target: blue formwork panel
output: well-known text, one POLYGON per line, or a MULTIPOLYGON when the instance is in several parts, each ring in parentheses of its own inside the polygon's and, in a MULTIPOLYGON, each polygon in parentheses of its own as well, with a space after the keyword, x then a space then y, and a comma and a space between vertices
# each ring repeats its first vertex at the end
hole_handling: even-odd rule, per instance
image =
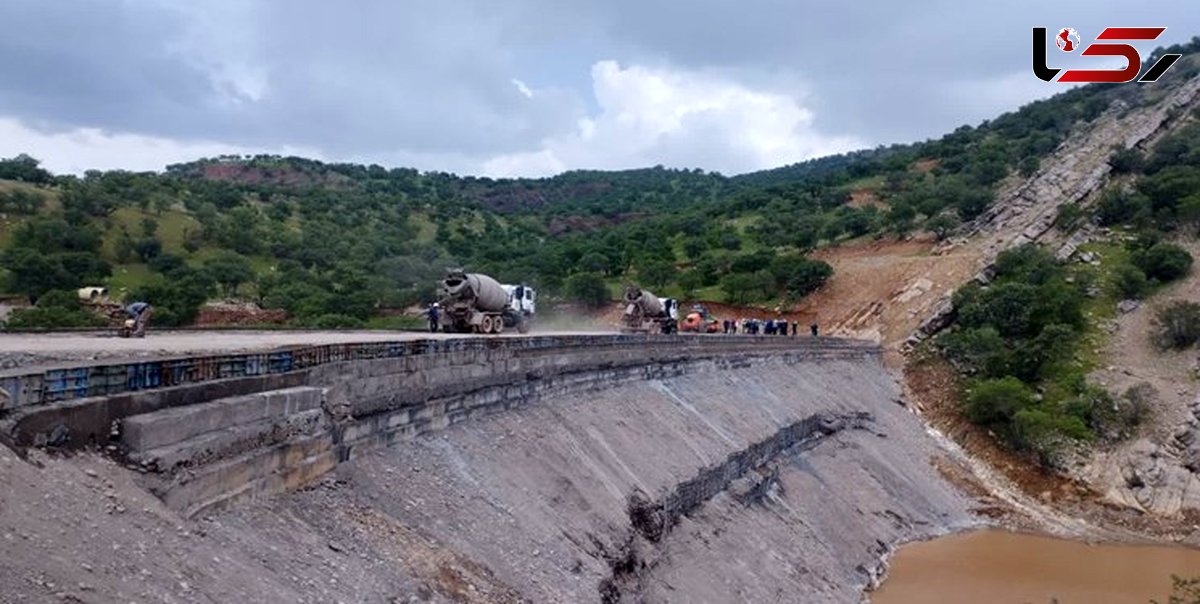
MULTIPOLYGON (((443 340, 425 339, 401 341, 303 346, 269 352, 170 359, 69 369, 55 369, 43 373, 5 378, 0 383, 10 395, 6 407, 11 408, 90 396, 100 396, 229 378, 285 373, 337 362, 391 358, 430 354, 450 354, 489 350, 501 346, 527 350, 556 345, 557 339, 541 337, 516 340, 457 338, 443 340)), ((611 339, 583 338, 581 345, 611 345, 611 339)))
POLYGON ((293 364, 293 356, 290 350, 281 352, 271 353, 268 357, 268 373, 284 373, 292 370, 293 364))
POLYGON ((244 374, 244 360, 230 357, 221 357, 218 362, 218 368, 216 377, 221 379, 231 377, 239 376, 244 374))
POLYGON ((163 363, 159 361, 150 361, 152 362, 135 363, 127 365, 127 377, 126 386, 129 391, 143 390, 160 387, 162 384, 162 377, 163 363))
POLYGON ((42 397, 44 402, 50 402, 74 399, 87 396, 89 379, 89 368, 85 367, 80 368, 54 369, 46 371, 43 376, 44 389, 42 397))
POLYGON ((62 370, 49 370, 44 373, 42 398, 44 402, 52 402, 62 400, 62 393, 65 389, 65 377, 62 370))
POLYGON ((113 365, 104 367, 103 387, 107 394, 115 394, 127 391, 127 367, 123 365, 113 365))
POLYGON ((266 374, 269 366, 267 355, 259 354, 247 356, 245 365, 246 375, 251 375, 256 376, 266 374))

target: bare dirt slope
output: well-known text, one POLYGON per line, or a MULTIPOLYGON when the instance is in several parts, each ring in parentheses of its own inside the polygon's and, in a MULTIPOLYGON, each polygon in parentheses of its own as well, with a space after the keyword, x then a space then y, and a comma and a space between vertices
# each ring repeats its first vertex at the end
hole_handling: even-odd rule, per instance
POLYGON ((824 287, 801 302, 796 311, 807 321, 819 323, 825 333, 869 339, 882 343, 895 361, 897 348, 934 309, 938 302, 977 272, 982 256, 974 249, 953 250, 934 255, 935 242, 926 237, 905 241, 882 241, 860 242, 822 250, 813 255, 834 266, 834 275, 824 287))

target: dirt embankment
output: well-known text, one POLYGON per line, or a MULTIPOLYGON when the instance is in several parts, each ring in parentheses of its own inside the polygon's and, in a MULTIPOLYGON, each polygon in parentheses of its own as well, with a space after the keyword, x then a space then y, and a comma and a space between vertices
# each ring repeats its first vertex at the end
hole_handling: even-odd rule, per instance
POLYGON ((1003 526, 1071 537, 1136 542, 1152 539, 1200 545, 1200 511, 1194 510, 1171 516, 1149 514, 1115 503, 1105 496, 1103 485, 1092 480, 1049 472, 1038 467, 1033 461, 1002 446, 990 432, 968 421, 961 412, 962 380, 948 362, 937 355, 918 350, 904 367, 905 398, 913 402, 916 412, 935 430, 947 439, 946 445, 963 450, 966 467, 948 464, 938 466, 944 475, 977 499, 976 513, 992 518, 1003 526))

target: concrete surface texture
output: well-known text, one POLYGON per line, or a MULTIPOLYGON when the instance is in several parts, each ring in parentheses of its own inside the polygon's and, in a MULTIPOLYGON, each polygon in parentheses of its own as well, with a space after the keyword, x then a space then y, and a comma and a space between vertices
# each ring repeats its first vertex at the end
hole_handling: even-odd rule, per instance
MULTIPOLYGON (((137 358, 266 350, 287 346, 393 341, 432 338, 436 339, 474 337, 468 334, 456 334, 394 331, 236 331, 232 330, 194 331, 160 331, 152 329, 145 338, 121 338, 109 332, 17 333, 0 334, 0 369, 61 361, 82 361, 118 358, 137 358)), ((601 333, 580 331, 536 331, 536 335, 583 335, 601 333)), ((520 337, 516 334, 503 334, 495 337, 520 337)))
MULTIPOLYGON (((896 544, 971 525, 967 502, 929 464, 937 451, 915 416, 897 402, 898 389, 875 353, 848 358, 765 356, 755 362, 697 365, 697 371, 661 371, 579 388, 553 388, 506 411, 429 424, 439 429, 386 440, 394 446, 361 449, 317 483, 296 493, 263 497, 186 519, 139 486, 146 477, 88 452, 66 459, 31 453, 32 466, 0 447, 0 535, 5 541, 0 563, 0 594, 15 601, 218 601, 245 600, 312 602, 458 601, 463 602, 568 601, 855 601, 881 570, 881 556, 896 544)), ((131 439, 160 452, 174 440, 196 438, 196 429, 149 430, 157 423, 167 427, 175 414, 214 419, 228 404, 130 421, 131 439)), ((314 391, 301 388, 283 406, 296 417, 312 411, 314 391)), ((364 397, 363 414, 396 414, 386 396, 364 397)), ((659 350, 640 362, 676 366, 659 350)))
POLYGON ((340 494, 401 526, 419 527, 437 543, 490 569, 496 586, 513 590, 534 601, 853 601, 878 572, 881 556, 896 542, 923 538, 970 524, 965 502, 929 465, 935 452, 917 418, 896 402, 896 387, 877 362, 829 361, 795 365, 773 365, 629 385, 591 396, 576 396, 453 427, 439 436, 371 454, 339 470, 353 488, 340 494), (870 418, 845 422, 795 442, 771 461, 751 467, 722 466, 731 456, 756 446, 794 423, 815 415, 835 417, 868 410, 870 418), (638 498, 660 503, 674 498, 718 467, 729 483, 686 514, 664 519, 661 531, 648 531, 636 513, 638 498))
POLYGON ((628 383, 775 363, 802 364, 831 359, 864 362, 879 358, 879 348, 866 343, 832 338, 812 339, 609 336, 541 336, 510 340, 475 339, 405 343, 401 346, 352 345, 337 355, 279 373, 203 380, 107 395, 25 405, 8 412, 0 408, 0 436, 20 445, 48 444, 61 449, 115 442, 114 451, 147 475, 142 484, 187 516, 246 499, 267 496, 304 486, 353 456, 439 430, 468 419, 582 392, 594 392, 628 383))

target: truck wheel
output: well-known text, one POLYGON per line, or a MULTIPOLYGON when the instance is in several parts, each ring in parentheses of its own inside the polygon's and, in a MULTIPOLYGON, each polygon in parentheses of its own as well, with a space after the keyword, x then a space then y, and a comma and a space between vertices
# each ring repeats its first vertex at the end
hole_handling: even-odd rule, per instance
POLYGON ((493 321, 493 333, 498 335, 503 333, 505 326, 504 321, 502 317, 496 317, 493 321))
POLYGON ((493 328, 493 321, 492 317, 488 316, 484 316, 481 320, 479 327, 479 332, 484 334, 488 334, 492 332, 493 328))

